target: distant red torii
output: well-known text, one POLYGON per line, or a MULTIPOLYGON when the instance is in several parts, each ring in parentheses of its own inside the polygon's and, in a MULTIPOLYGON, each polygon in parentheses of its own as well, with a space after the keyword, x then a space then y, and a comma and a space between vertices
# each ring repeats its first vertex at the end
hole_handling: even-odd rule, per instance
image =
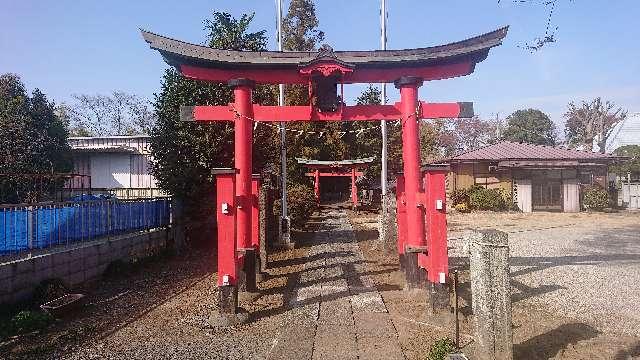
POLYGON ((365 175, 359 170, 367 167, 374 161, 375 157, 368 157, 368 158, 344 160, 332 161, 314 160, 302 158, 296 158, 296 161, 314 172, 306 173, 305 175, 314 178, 314 191, 317 203, 320 204, 320 177, 351 177, 351 197, 353 209, 357 209, 358 205, 356 178, 365 175))

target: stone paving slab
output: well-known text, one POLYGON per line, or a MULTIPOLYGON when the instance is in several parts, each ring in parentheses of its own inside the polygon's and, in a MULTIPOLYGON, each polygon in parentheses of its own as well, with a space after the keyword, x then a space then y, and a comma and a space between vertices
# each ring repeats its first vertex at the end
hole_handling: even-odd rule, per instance
MULTIPOLYGON (((309 249, 308 257, 314 260, 305 264, 292 300, 291 306, 307 306, 311 303, 318 303, 318 316, 314 330, 293 328, 291 332, 306 338, 303 334, 313 335, 312 359, 401 359, 405 358, 398 340, 398 336, 383 300, 370 277, 366 275, 367 267, 362 253, 355 239, 355 235, 344 210, 328 210, 318 216, 324 219, 314 237, 314 242, 309 249)), ((295 354, 291 353, 290 358, 307 358, 298 356, 298 349, 308 349, 308 343, 298 344, 294 343, 295 354)))

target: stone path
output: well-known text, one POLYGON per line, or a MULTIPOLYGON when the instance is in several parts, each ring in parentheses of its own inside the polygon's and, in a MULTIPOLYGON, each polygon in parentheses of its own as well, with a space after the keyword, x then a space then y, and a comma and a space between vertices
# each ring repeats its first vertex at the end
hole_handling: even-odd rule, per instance
POLYGON ((366 264, 361 251, 355 240, 355 236, 345 210, 328 209, 319 214, 323 221, 316 233, 303 270, 298 279, 288 304, 300 313, 294 325, 290 324, 287 335, 275 341, 269 358, 349 359, 405 359, 398 340, 398 334, 385 305, 372 280, 366 274, 366 264))
MULTIPOLYGON (((258 359, 263 360, 288 359, 422 359, 424 351, 412 352, 412 343, 428 344, 423 331, 412 333, 407 322, 393 323, 391 315, 397 316, 400 307, 404 316, 410 316, 405 295, 396 289, 398 299, 384 300, 374 285, 374 276, 391 271, 366 262, 356 240, 356 235, 348 219, 346 210, 325 209, 316 214, 310 223, 314 232, 300 240, 302 247, 281 254, 286 256, 271 261, 270 275, 261 285, 260 297, 255 298, 247 297, 239 304, 251 313, 251 323, 229 328, 211 328, 206 321, 211 313, 217 311, 217 276, 214 272, 202 273, 168 297, 164 296, 167 290, 150 291, 144 292, 133 284, 130 291, 137 297, 162 297, 146 306, 143 311, 119 318, 117 328, 96 335, 90 342, 86 342, 70 351, 62 348, 49 358, 78 359, 258 359)), ((100 313, 128 308, 130 299, 126 295, 105 304, 100 313)), ((162 277, 157 274, 147 280, 155 284, 162 277)), ((385 299, 395 291, 384 291, 385 299)), ((206 262, 215 261, 210 257, 206 262)))

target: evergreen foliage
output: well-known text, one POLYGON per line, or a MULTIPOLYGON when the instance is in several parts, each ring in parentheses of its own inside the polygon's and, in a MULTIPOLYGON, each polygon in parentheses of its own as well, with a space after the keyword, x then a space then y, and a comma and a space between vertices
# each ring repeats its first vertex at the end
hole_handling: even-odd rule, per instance
POLYGON ((449 354, 455 351, 455 343, 451 339, 447 338, 443 338, 435 341, 431 346, 428 353, 427 360, 444 360, 447 356, 449 354))
POLYGON ((614 173, 621 177, 625 177, 630 173, 632 179, 640 179, 640 145, 625 145, 615 150, 614 153, 619 156, 623 156, 629 158, 629 160, 611 166, 610 172, 614 173))
MULTIPOLYGON (((213 185, 212 168, 233 167, 234 143, 234 130, 232 122, 192 123, 180 122, 179 106, 206 105, 225 105, 233 101, 232 90, 225 84, 207 83, 184 78, 174 68, 165 70, 160 93, 155 95, 154 106, 158 121, 151 132, 151 148, 154 159, 152 170, 161 187, 186 202, 187 206, 197 207, 203 203, 210 203, 206 199, 212 195, 213 185)), ((216 12, 211 20, 205 20, 205 28, 209 31, 206 42, 208 46, 227 49, 258 51, 265 50, 267 42, 265 31, 247 33, 249 27, 254 15, 244 15, 238 20, 228 14, 216 12)), ((276 161, 278 152, 274 138, 276 134, 272 127, 258 126, 254 132, 253 159, 254 172, 259 172, 268 164, 276 161)), ((274 86, 257 86, 253 93, 254 102, 265 105, 276 105, 276 99, 274 86)))
POLYGON ((588 186, 584 191, 583 198, 583 204, 586 209, 593 210, 601 210, 609 206, 609 197, 607 191, 601 187, 596 185, 588 186))
POLYGON ((552 146, 556 144, 555 125, 547 115, 541 111, 536 109, 527 109, 525 110, 518 110, 511 114, 507 119, 507 125, 502 136, 503 140, 518 142, 522 142, 541 145, 548 145, 552 146))
MULTIPOLYGON (((313 189, 309 186, 305 184, 292 184, 287 189, 288 214, 293 228, 302 228, 306 222, 316 209, 317 205, 315 195, 313 189)), ((281 213, 281 199, 277 199, 274 203, 273 212, 276 217, 279 217, 281 213)))
POLYGON ((55 113, 55 105, 37 88, 29 96, 20 78, 14 74, 2 74, 0 78, 0 203, 15 203, 30 202, 45 199, 63 185, 63 180, 53 174, 70 173, 73 169, 66 125, 55 113))

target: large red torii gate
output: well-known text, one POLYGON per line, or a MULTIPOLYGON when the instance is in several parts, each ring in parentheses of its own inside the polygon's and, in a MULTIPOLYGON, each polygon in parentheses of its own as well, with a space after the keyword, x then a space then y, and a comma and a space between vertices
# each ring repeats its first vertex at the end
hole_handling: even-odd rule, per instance
MULTIPOLYGON (((236 249, 218 257, 218 266, 221 310, 231 317, 235 316, 236 307, 227 305, 237 303, 237 268, 242 259, 236 250, 252 248, 251 191, 251 174, 253 121, 359 121, 400 120, 402 125, 403 157, 404 213, 397 221, 406 224, 404 249, 400 249, 409 285, 420 283, 421 269, 427 271, 429 281, 434 285, 445 282, 445 270, 430 257, 431 253, 446 254, 446 236, 437 241, 426 242, 425 222, 434 211, 444 216, 445 209, 426 202, 438 198, 440 206, 444 200, 444 193, 435 195, 428 192, 444 190, 441 185, 425 191, 420 165, 419 118, 452 118, 473 116, 473 103, 461 102, 438 104, 418 100, 418 88, 426 81, 469 75, 475 70, 475 66, 487 57, 490 49, 501 44, 508 31, 506 27, 489 33, 455 43, 431 47, 402 50, 358 51, 335 51, 324 45, 319 51, 289 52, 262 51, 258 52, 223 50, 187 43, 144 31, 142 35, 151 48, 159 51, 167 63, 173 66, 187 78, 215 82, 225 82, 233 89, 235 101, 227 106, 186 106, 181 108, 181 119, 188 121, 233 121, 235 129, 235 178, 228 183, 235 188, 233 197, 218 206, 218 218, 235 217, 235 244, 223 243, 225 249, 236 249), (382 83, 393 82, 400 91, 400 102, 393 105, 370 105, 346 106, 338 94, 338 84, 342 95, 343 84, 356 83, 382 83), (303 106, 263 106, 252 103, 252 89, 256 83, 269 84, 308 84, 311 103, 303 106)), ((229 242, 230 234, 218 234, 219 241, 229 242)), ((443 228, 438 231, 446 233, 446 222, 432 222, 443 228)), ((225 179, 232 175, 224 174, 225 179)))

